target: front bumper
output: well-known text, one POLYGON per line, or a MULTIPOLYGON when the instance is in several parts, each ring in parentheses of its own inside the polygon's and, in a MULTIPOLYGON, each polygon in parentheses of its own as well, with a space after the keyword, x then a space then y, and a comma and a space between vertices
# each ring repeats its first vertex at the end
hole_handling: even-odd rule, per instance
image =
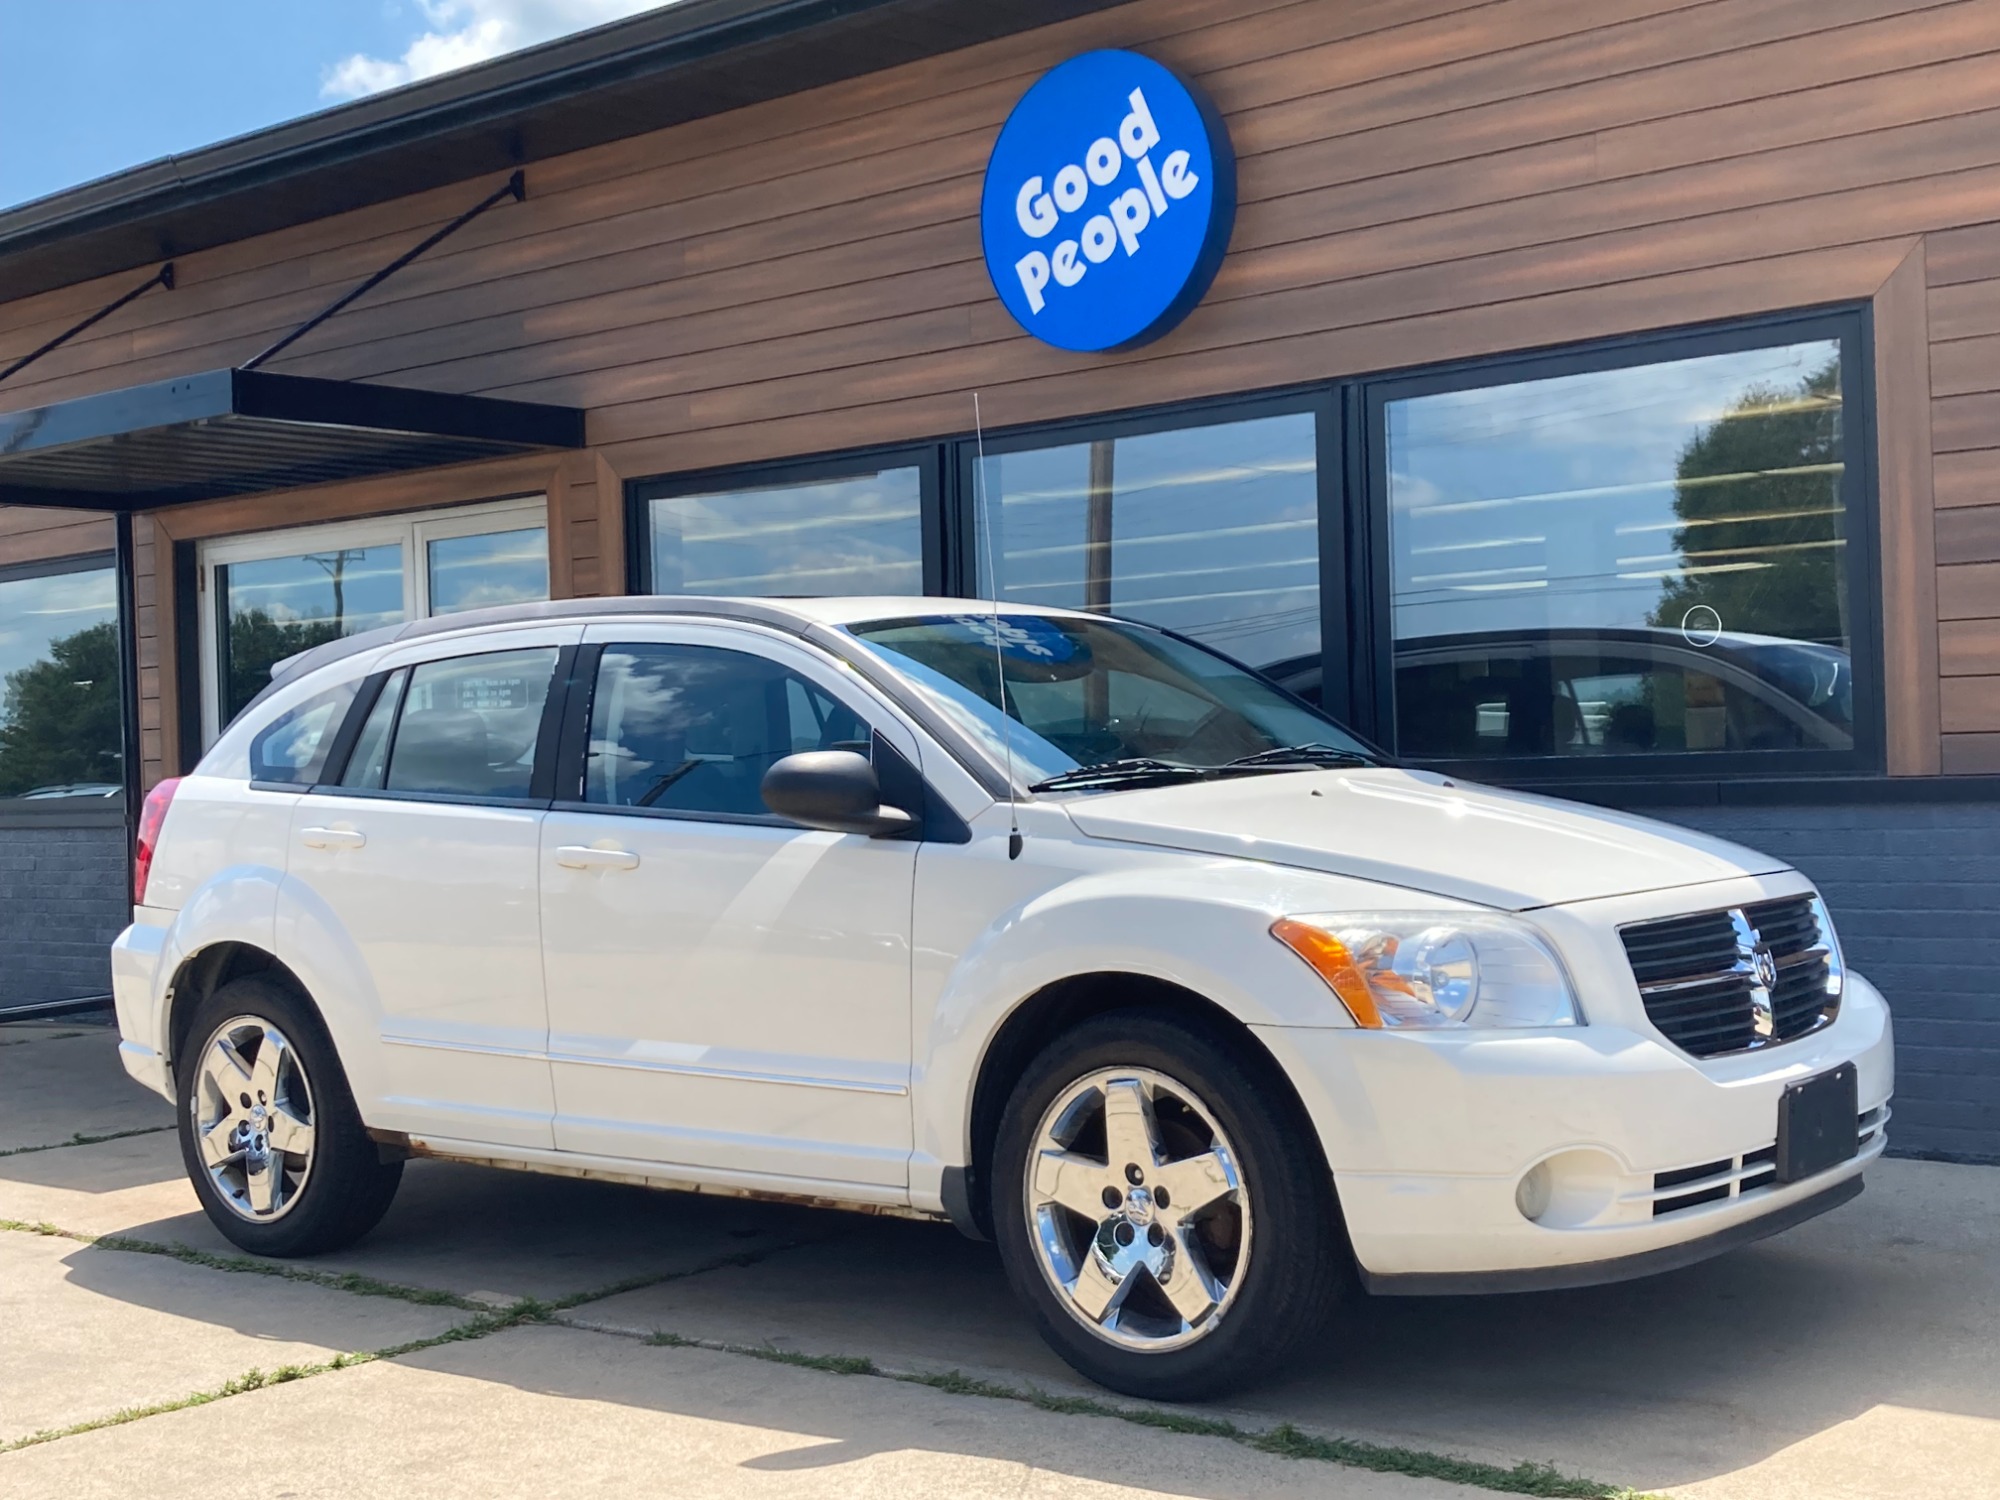
POLYGON ((1887 1009, 1873 987, 1851 972, 1838 1018, 1811 1037, 1756 1053, 1697 1062, 1654 1035, 1606 1025, 1554 1032, 1393 1033, 1307 1028, 1258 1028, 1298 1085, 1332 1165, 1354 1253, 1370 1290, 1396 1293, 1539 1289, 1622 1279, 1689 1263, 1808 1218, 1858 1192, 1860 1174, 1885 1146, 1894 1049, 1887 1009), (1805 1180, 1779 1186, 1768 1179, 1780 1097, 1787 1086, 1851 1061, 1857 1068, 1862 1147, 1856 1158, 1805 1180), (1536 1220, 1516 1203, 1523 1178, 1543 1162, 1555 1189, 1536 1220))

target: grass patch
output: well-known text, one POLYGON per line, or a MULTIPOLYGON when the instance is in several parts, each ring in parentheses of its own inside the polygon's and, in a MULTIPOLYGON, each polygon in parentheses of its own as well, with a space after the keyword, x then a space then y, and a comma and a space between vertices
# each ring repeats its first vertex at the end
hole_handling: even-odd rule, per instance
POLYGON ((1018 1402, 1054 1414, 1114 1420, 1180 1435, 1223 1439, 1273 1456, 1439 1480, 1498 1493, 1561 1500, 1648 1500, 1637 1491, 1563 1473, 1552 1465, 1524 1462, 1510 1468, 1423 1450, 1309 1433, 1288 1422, 1271 1428, 1247 1428, 1230 1420, 1154 1406, 1124 1404, 1081 1395, 1066 1395, 969 1376, 959 1372, 932 1373, 886 1370, 866 1356, 803 1353, 762 1345, 742 1345, 658 1331, 642 1341, 658 1347, 702 1349, 833 1374, 869 1376, 961 1396, 1018 1402))
POLYGON ((0 1158, 103 1143, 128 1138, 170 1131, 176 1128, 170 1124, 151 1127, 141 1127, 93 1135, 77 1132, 68 1140, 46 1144, 18 1147, 0 1150, 0 1158))
POLYGON ((397 1284, 353 1272, 331 1272, 244 1256, 218 1254, 175 1243, 149 1241, 123 1235, 94 1236, 48 1224, 0 1219, 0 1230, 29 1233, 69 1240, 103 1250, 161 1256, 187 1264, 225 1272, 259 1275, 357 1295, 381 1297, 427 1306, 439 1306, 478 1312, 490 1311, 486 1305, 452 1292, 397 1284))

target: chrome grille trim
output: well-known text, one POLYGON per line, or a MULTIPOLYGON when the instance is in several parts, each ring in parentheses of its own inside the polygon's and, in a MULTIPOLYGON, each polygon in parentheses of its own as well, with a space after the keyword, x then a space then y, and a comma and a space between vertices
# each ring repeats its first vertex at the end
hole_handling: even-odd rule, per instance
POLYGON ((1813 1033, 1835 1019, 1844 977, 1837 944, 1819 897, 1809 894, 1626 925, 1618 929, 1650 1022, 1668 1040, 1692 1056, 1706 1058, 1737 1054, 1793 1041, 1813 1033))

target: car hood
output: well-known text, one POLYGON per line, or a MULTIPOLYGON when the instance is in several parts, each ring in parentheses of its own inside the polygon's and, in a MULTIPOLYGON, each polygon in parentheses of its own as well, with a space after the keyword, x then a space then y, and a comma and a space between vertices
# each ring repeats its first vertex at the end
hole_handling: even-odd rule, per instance
POLYGON ((1783 871, 1785 863, 1724 841, 1640 817, 1528 794, 1470 785, 1429 772, 1372 767, 1314 772, 1298 771, 1076 797, 1067 806, 1076 825, 1089 836, 1194 852, 1230 855, 1376 881, 1512 911, 1783 871))

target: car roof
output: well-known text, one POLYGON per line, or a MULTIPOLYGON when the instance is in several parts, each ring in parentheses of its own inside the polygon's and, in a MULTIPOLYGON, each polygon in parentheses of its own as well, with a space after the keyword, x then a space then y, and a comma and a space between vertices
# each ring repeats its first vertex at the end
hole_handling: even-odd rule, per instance
MULTIPOLYGON (((584 622, 608 618, 709 618, 756 624, 804 636, 815 626, 840 627, 863 621, 945 613, 986 612, 996 608, 992 601, 943 599, 927 596, 856 596, 785 598, 684 595, 635 595, 600 598, 543 601, 483 608, 399 623, 328 642, 278 662, 272 667, 272 685, 279 685, 354 655, 394 643, 522 623, 584 622)), ((1027 604, 1004 603, 997 608, 1008 614, 1075 616, 1080 612, 1027 604)))

